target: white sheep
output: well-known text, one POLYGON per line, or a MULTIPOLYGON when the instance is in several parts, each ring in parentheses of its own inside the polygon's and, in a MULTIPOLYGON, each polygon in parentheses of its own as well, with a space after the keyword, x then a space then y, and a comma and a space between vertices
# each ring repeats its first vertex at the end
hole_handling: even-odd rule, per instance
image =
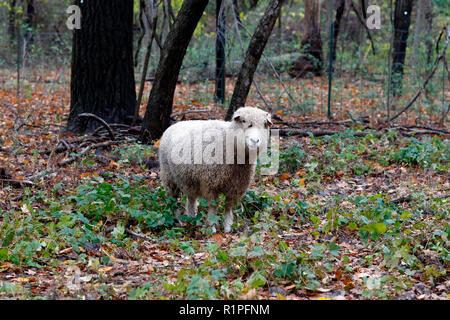
POLYGON ((215 207, 212 201, 217 199, 221 194, 225 195, 225 206, 224 231, 229 234, 233 221, 233 215, 232 208, 241 198, 248 188, 253 178, 255 171, 257 156, 261 150, 267 147, 269 136, 269 126, 272 124, 270 114, 260 109, 251 107, 244 107, 237 110, 234 114, 231 122, 216 120, 196 120, 179 122, 169 127, 164 133, 160 141, 159 152, 161 182, 165 189, 168 196, 177 198, 180 191, 187 196, 186 210, 189 216, 195 216, 197 212, 197 200, 200 196, 208 201, 208 224, 215 230, 210 217, 215 214, 215 207))

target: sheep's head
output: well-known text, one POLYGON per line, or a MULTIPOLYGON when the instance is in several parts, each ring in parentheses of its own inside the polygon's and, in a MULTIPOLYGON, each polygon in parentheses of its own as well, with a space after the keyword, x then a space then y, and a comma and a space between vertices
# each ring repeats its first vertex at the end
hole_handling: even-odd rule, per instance
POLYGON ((256 149, 266 145, 268 137, 268 130, 272 124, 271 119, 271 115, 267 112, 257 108, 251 107, 244 107, 237 110, 233 115, 233 126, 243 130, 245 134, 245 143, 248 149, 256 149))

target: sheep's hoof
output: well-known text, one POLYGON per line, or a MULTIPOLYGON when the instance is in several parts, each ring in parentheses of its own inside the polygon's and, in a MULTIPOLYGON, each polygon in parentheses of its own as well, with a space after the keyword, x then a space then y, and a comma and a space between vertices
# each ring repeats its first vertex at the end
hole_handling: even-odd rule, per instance
POLYGON ((211 226, 211 232, 212 234, 216 234, 217 231, 216 230, 215 226, 211 226))
POLYGON ((224 232, 227 233, 231 233, 231 226, 224 226, 224 232))

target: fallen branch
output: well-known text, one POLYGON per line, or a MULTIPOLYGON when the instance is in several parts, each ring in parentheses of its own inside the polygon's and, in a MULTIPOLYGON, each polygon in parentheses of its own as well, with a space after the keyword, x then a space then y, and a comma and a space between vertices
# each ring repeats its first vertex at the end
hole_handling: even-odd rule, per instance
POLYGON ((0 182, 10 184, 17 187, 23 187, 22 183, 23 184, 28 185, 34 185, 34 183, 32 181, 19 179, 9 178, 0 178, 0 182))
POLYGON ((121 144, 129 141, 125 140, 119 140, 117 141, 110 141, 99 143, 92 145, 88 146, 79 153, 75 155, 76 156, 64 160, 57 164, 60 166, 60 167, 69 164, 73 162, 78 158, 85 155, 90 151, 97 148, 106 147, 108 146, 121 144))
POLYGON ((35 185, 34 184, 33 182, 29 180, 25 180, 13 178, 8 174, 7 173, 5 168, 1 167, 0 168, 0 182, 4 182, 5 183, 10 184, 17 187, 23 187, 23 184, 31 185, 35 185))
MULTIPOLYGON (((402 197, 388 202, 388 204, 394 204, 407 203, 411 202, 415 200, 416 199, 411 196, 413 195, 407 195, 409 196, 402 197)), ((446 194, 448 195, 436 196, 432 198, 442 199, 445 199, 450 197, 450 194, 446 194)), ((430 200, 432 197, 430 196, 429 196, 424 199, 426 200, 430 200)))
POLYGON ((81 113, 83 114, 79 114, 78 117, 84 117, 93 119, 97 121, 103 125, 109 133, 111 140, 116 140, 115 137, 115 136, 110 126, 101 118, 94 114, 90 113, 81 113))
MULTIPOLYGON (((312 131, 284 129, 278 129, 279 131, 279 135, 282 136, 288 136, 307 137, 311 136, 318 137, 346 133, 341 131, 320 130, 312 131)), ((352 132, 353 136, 359 137, 364 136, 365 136, 371 133, 374 134, 371 132, 362 131, 352 132)))
POLYGON ((152 241, 152 242, 155 240, 145 235, 140 234, 132 231, 126 227, 125 232, 135 237, 144 239, 145 240, 152 241))
POLYGON ((423 127, 417 126, 417 129, 413 128, 415 127, 410 128, 406 127, 396 127, 391 129, 407 131, 413 133, 417 135, 424 134, 436 134, 440 135, 445 134, 450 134, 450 132, 446 130, 442 129, 436 129, 423 127))
POLYGON ((422 129, 427 130, 431 132, 441 133, 446 134, 450 134, 450 131, 443 129, 434 128, 426 126, 410 125, 406 125, 404 126, 394 127, 394 129, 405 129, 409 130, 416 129, 422 129))
POLYGON ((304 126, 310 126, 331 125, 345 125, 347 124, 360 122, 365 123, 369 123, 369 121, 367 118, 363 118, 360 120, 348 119, 344 120, 334 121, 313 121, 295 122, 275 121, 274 124, 281 124, 286 125, 293 128, 301 128, 304 126))

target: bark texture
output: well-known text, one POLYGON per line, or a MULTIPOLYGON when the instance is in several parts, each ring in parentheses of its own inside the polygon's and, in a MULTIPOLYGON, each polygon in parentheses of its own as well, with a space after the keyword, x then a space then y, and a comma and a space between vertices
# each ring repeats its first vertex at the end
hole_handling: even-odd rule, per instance
POLYGON ((9 5, 10 7, 8 13, 8 32, 9 38, 12 44, 15 38, 16 30, 15 32, 16 20, 16 11, 15 13, 16 7, 16 0, 10 0, 9 5))
POLYGON ((71 103, 67 129, 72 132, 79 133, 92 130, 99 126, 98 122, 83 118, 79 118, 78 115, 85 112, 93 113, 109 123, 131 124, 136 105, 136 97, 133 64, 133 0, 111 0, 107 1, 97 0, 82 1, 78 0, 76 4, 82 9, 81 29, 75 29, 73 37, 71 88, 71 103))
POLYGON ((225 99, 225 64, 226 66, 225 57, 225 33, 226 29, 224 12, 225 12, 224 4, 224 0, 216 0, 216 57, 215 88, 214 101, 224 103, 225 99))
POLYGON ((395 2, 394 23, 393 55, 391 86, 392 84, 393 95, 401 95, 402 82, 408 37, 409 35, 409 29, 411 21, 411 16, 413 5, 413 0, 398 0, 395 2))

